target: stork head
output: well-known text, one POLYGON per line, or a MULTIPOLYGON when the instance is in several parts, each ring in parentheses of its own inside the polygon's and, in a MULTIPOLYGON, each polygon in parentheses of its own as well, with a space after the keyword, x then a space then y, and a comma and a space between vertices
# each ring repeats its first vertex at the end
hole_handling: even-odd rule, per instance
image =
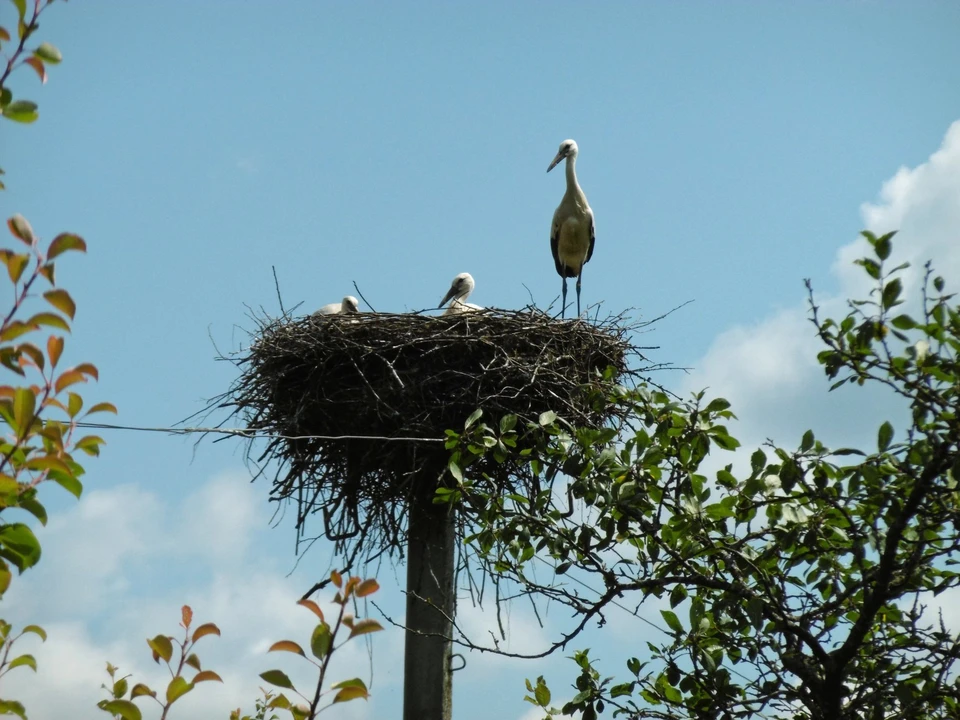
POLYGON ((564 158, 575 158, 578 152, 578 147, 576 142, 570 138, 561 143, 558 153, 547 169, 547 173, 560 163, 564 158))
POLYGON ((465 300, 473 290, 475 286, 474 278, 468 273, 461 273, 455 277, 448 291, 439 304, 440 307, 444 306, 447 302, 453 299, 465 300))
POLYGON ((350 296, 345 296, 342 301, 341 306, 341 313, 355 313, 359 312, 359 304, 357 298, 350 296))

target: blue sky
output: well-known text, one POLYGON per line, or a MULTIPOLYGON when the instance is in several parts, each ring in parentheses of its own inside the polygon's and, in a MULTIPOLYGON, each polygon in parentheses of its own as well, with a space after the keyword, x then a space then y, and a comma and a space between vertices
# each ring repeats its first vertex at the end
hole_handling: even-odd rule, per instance
MULTIPOLYGON (((233 369, 212 357, 245 341, 247 306, 277 310, 271 266, 276 267, 285 304, 308 311, 351 293, 354 279, 377 310, 416 310, 436 305, 456 273, 469 270, 476 279, 475 303, 510 308, 552 302, 561 288, 547 248, 550 217, 563 192, 562 174, 544 172, 562 139, 580 143, 579 176, 596 215, 597 249, 583 279, 584 302, 649 318, 694 299, 643 340, 660 346, 653 359, 696 369, 660 378, 676 389, 712 388, 737 400, 746 438, 758 441, 773 427, 789 442, 801 422, 855 435, 844 421, 861 411, 825 396, 803 315, 804 276, 835 298, 856 286, 837 264, 865 223, 916 225, 915 252, 952 254, 957 185, 939 168, 955 156, 944 138, 960 111, 957 3, 522 3, 287 3, 215 2, 121 3, 87 0, 52 6, 38 36, 57 44, 66 58, 42 89, 29 71, 20 71, 13 90, 40 103, 41 119, 32 127, 3 125, 4 211, 23 213, 45 239, 67 229, 85 236, 91 252, 63 263, 59 277, 80 305, 68 359, 97 362, 103 379, 88 395, 117 402, 124 424, 168 426, 198 410, 233 380, 233 369), (945 161, 930 160, 943 142, 945 161)), ((114 431, 102 458, 88 464, 88 495, 78 504, 54 491, 46 495, 57 512, 47 533, 45 562, 10 597, 6 615, 61 629, 37 656, 47 669, 30 682, 35 703, 50 702, 51 663, 94 664, 57 691, 69 700, 95 694, 104 659, 148 672, 138 638, 172 626, 184 600, 207 618, 219 607, 238 628, 224 660, 242 655, 251 672, 217 694, 221 714, 253 699, 257 673, 274 662, 253 652, 298 622, 278 599, 296 597, 327 564, 327 550, 317 545, 291 577, 293 537, 290 521, 270 530, 265 484, 247 486, 239 445, 114 431), (57 551, 93 565, 108 591, 87 591, 87 602, 61 603, 52 583, 75 564, 55 558, 57 551), (227 598, 225 586, 247 583, 254 573, 259 587, 227 598)), ((552 672, 558 688, 571 676, 563 662, 503 663, 484 655, 457 674, 457 718, 522 717, 522 677, 552 672)), ((398 631, 377 638, 375 699, 346 717, 399 718, 398 631)), ((615 659, 630 656, 629 642, 600 633, 583 642, 615 659)), ((547 638, 518 608, 512 628, 518 648, 547 638)), ((192 696, 182 712, 201 717, 213 707, 192 696)), ((385 602, 399 602, 391 572, 383 572, 385 602)), ((623 619, 622 638, 647 631, 623 619)), ((0 24, 11 26, 12 6, 3 5, 0 24)))

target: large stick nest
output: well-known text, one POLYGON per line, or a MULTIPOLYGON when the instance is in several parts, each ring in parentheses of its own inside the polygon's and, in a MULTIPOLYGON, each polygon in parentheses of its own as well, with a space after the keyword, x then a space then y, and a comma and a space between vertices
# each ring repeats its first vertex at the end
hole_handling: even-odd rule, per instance
MULTIPOLYGON (((638 352, 627 340, 629 328, 617 317, 596 323, 574 320, 559 321, 535 309, 520 311, 481 311, 448 316, 425 316, 414 314, 348 314, 260 320, 249 351, 234 359, 242 374, 219 402, 241 418, 249 431, 272 436, 258 462, 275 469, 271 498, 296 500, 298 531, 302 534, 307 516, 319 512, 323 515, 323 534, 337 543, 337 550, 372 554, 401 552, 406 535, 406 508, 417 477, 438 483, 450 456, 443 443, 445 429, 463 430, 465 419, 480 407, 485 421, 515 413, 523 423, 550 409, 574 425, 604 426, 618 419, 605 416, 589 398, 601 385, 622 382, 638 352)), ((488 460, 470 466, 471 476, 485 476, 504 493, 528 494, 537 485, 527 466, 488 460)))

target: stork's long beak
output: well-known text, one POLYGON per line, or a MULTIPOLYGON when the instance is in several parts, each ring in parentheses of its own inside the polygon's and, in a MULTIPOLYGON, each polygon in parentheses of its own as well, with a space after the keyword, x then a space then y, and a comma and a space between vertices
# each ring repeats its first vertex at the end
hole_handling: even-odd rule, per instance
POLYGON ((547 169, 547 172, 549 172, 555 167, 564 159, 565 155, 562 153, 558 153, 547 169))
POLYGON ((442 307, 457 294, 457 287, 454 283, 450 288, 437 307, 442 307))

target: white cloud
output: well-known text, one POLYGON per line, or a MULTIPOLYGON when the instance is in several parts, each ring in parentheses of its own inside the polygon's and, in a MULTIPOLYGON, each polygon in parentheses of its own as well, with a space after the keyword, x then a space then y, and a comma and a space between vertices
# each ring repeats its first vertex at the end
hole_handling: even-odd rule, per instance
MULTIPOLYGON (((829 384, 815 358, 820 347, 805 304, 774 313, 752 325, 734 327, 721 334, 681 386, 686 393, 709 387, 709 395, 727 397, 740 419, 733 433, 749 448, 768 438, 787 444, 798 442, 803 431, 811 427, 828 437, 824 441, 832 445, 869 442, 875 429, 864 426, 863 418, 888 416, 898 411, 899 405, 885 394, 871 389, 848 389, 827 393, 829 384)), ((938 272, 955 280, 960 276, 960 120, 951 125, 940 148, 917 168, 901 168, 882 186, 878 199, 861 207, 865 227, 878 234, 898 229, 891 263, 909 262, 913 265, 904 278, 905 293, 916 293, 926 260, 933 259, 938 272)), ((861 269, 852 265, 853 260, 869 253, 867 243, 860 237, 839 250, 832 270, 840 282, 836 296, 816 298, 824 316, 841 317, 846 314, 845 299, 863 297, 869 289, 861 269)))

